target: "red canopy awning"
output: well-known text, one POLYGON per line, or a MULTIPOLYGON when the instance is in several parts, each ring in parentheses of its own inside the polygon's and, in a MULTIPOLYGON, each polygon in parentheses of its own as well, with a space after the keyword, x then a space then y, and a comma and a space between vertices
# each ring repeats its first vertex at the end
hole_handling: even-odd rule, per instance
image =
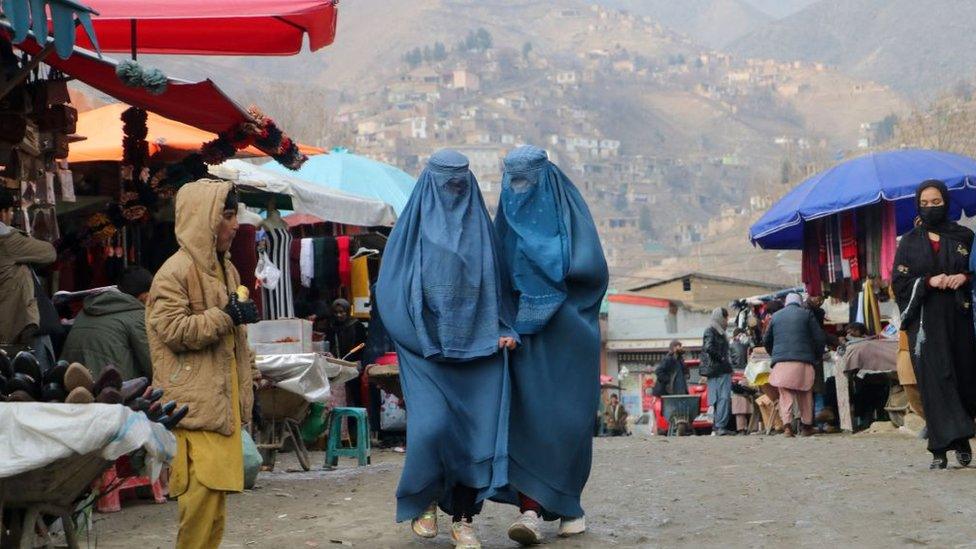
MULTIPOLYGON (((74 54, 66 59, 50 56, 43 62, 125 103, 201 129, 215 133, 224 132, 249 119, 245 111, 228 97, 211 81, 191 82, 169 79, 166 91, 160 95, 152 95, 143 89, 126 86, 116 75, 116 62, 106 58, 100 59, 90 52, 76 47, 74 54)), ((30 37, 17 47, 31 54, 37 54, 42 48, 30 37)))
MULTIPOLYGON (((130 52, 132 48, 133 22, 135 20, 136 47, 137 53, 158 54, 240 55, 293 55, 300 52, 304 35, 308 33, 310 50, 314 51, 333 43, 336 30, 337 8, 335 0, 88 0, 88 4, 99 14, 92 19, 101 52, 130 52)), ((79 45, 90 48, 86 35, 80 29, 76 38, 79 45)))

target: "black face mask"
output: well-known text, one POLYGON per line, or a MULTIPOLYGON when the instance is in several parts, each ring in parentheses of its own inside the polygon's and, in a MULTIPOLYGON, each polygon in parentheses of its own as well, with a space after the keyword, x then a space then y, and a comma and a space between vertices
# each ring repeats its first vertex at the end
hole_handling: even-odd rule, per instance
POLYGON ((940 206, 922 207, 918 208, 919 216, 925 226, 938 226, 946 220, 947 216, 947 210, 945 205, 940 206))

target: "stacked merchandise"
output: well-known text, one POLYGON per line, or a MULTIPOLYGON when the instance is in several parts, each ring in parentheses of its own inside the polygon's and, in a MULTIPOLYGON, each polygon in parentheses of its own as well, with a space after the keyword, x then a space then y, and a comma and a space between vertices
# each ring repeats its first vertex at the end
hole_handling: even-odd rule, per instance
POLYGON ((70 105, 66 78, 54 72, 49 79, 41 79, 16 86, 0 99, 0 179, 3 185, 20 196, 22 206, 15 224, 37 238, 53 242, 61 237, 55 213, 56 186, 60 186, 61 200, 72 202, 75 198, 71 171, 67 169, 68 143, 79 138, 73 135, 76 129, 77 111, 70 105))
POLYGON ((329 301, 341 297, 346 299, 352 304, 352 316, 359 318, 369 318, 369 288, 378 275, 380 255, 385 245, 386 237, 376 232, 353 236, 325 236, 296 239, 293 244, 292 262, 297 259, 297 265, 292 265, 291 271, 295 287, 307 295, 315 295, 318 299, 329 301))
POLYGON ((62 360, 46 372, 42 371, 35 357, 28 352, 20 352, 11 360, 5 351, 0 350, 0 402, 37 402, 79 404, 115 404, 124 405, 135 411, 144 413, 152 421, 158 422, 170 430, 185 417, 189 410, 188 406, 177 407, 176 402, 162 403, 163 390, 151 387, 147 378, 141 377, 124 381, 119 369, 112 365, 105 365, 97 377, 93 377, 89 369, 78 363, 69 364, 62 360))
POLYGON ((880 329, 877 298, 885 298, 891 277, 897 243, 897 232, 894 203, 883 201, 879 203, 809 221, 804 224, 804 243, 802 261, 802 278, 808 294, 812 296, 827 296, 852 304, 852 322, 856 320, 865 323, 874 334, 880 329))

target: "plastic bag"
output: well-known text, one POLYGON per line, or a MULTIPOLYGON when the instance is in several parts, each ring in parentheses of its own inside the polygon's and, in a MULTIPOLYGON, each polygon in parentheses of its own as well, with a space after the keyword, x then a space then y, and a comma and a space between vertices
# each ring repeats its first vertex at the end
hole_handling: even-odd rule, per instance
POLYGON ((255 484, 263 461, 261 456, 255 443, 247 430, 241 429, 241 435, 243 452, 244 484, 244 489, 251 489, 255 484))
POLYGON ((399 398, 393 395, 381 390, 381 405, 380 426, 381 430, 388 431, 402 431, 406 429, 406 409, 401 403, 399 398))
POLYGON ((262 287, 270 291, 274 291, 277 287, 282 272, 275 266, 266 253, 262 251, 259 258, 255 271, 255 276, 260 282, 262 287))

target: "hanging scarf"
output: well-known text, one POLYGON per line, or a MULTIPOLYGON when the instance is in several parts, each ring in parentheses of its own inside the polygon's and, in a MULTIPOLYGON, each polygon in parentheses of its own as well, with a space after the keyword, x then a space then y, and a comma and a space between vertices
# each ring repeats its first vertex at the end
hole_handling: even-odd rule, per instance
POLYGON ((815 221, 804 223, 804 246, 802 254, 802 280, 804 284, 808 295, 813 296, 822 296, 821 268, 820 259, 820 237, 818 229, 820 225, 815 221))
POLYGON ((852 281, 856 281, 860 280, 858 257, 857 235, 855 219, 855 213, 851 211, 841 213, 841 251, 843 259, 847 261, 849 266, 850 277, 852 281))
POLYGON ((897 248, 897 230, 895 210, 895 205, 891 202, 884 202, 882 207, 881 234, 880 269, 880 275, 882 280, 886 282, 890 282, 893 268, 895 255, 897 248))

